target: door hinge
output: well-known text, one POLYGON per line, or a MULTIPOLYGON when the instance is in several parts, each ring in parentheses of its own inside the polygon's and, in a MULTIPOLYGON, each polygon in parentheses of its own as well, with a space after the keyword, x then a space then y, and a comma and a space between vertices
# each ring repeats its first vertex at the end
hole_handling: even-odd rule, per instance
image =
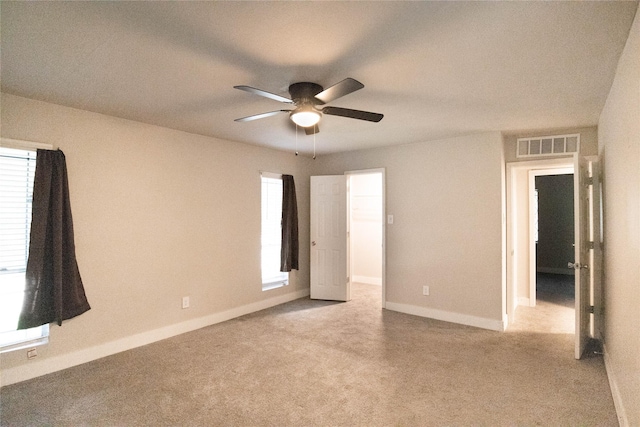
POLYGON ((595 314, 595 307, 593 306, 589 306, 589 313, 594 314, 595 314))
POLYGON ((593 241, 586 242, 588 243, 588 249, 595 249, 595 245, 593 241))
POLYGON ((592 186, 594 181, 593 178, 594 177, 587 177, 585 180, 585 185, 588 186, 592 186))

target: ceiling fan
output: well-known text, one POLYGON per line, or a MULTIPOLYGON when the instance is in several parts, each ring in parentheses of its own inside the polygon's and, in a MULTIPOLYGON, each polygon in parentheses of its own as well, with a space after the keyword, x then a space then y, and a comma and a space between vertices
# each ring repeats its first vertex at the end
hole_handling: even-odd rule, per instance
POLYGON ((287 104, 293 104, 293 109, 282 109, 235 119, 238 123, 265 118, 282 113, 288 113, 292 121, 297 125, 304 128, 307 135, 311 135, 319 132, 318 124, 323 114, 338 116, 374 122, 378 122, 383 118, 383 114, 330 106, 318 107, 363 88, 363 84, 353 78, 347 78, 326 89, 318 84, 309 82, 300 82, 291 84, 288 89, 291 99, 282 96, 248 86, 241 85, 234 88, 275 100, 287 104))

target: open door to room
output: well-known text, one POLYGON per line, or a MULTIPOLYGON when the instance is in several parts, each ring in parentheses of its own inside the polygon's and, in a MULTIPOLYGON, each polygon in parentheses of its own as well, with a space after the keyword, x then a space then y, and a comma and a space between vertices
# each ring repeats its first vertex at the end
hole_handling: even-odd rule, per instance
POLYGON ((378 304, 385 308, 385 255, 384 208, 385 204, 384 169, 370 169, 372 170, 350 171, 342 175, 311 176, 310 249, 310 295, 312 299, 347 301, 352 299, 352 286, 368 286, 367 294, 375 294, 379 296, 378 304), (379 288, 373 291, 370 287, 379 288))
POLYGON ((348 268, 350 280, 353 286, 381 287, 377 294, 381 297, 381 304, 384 306, 384 214, 384 170, 364 170, 347 172, 348 202, 348 268))

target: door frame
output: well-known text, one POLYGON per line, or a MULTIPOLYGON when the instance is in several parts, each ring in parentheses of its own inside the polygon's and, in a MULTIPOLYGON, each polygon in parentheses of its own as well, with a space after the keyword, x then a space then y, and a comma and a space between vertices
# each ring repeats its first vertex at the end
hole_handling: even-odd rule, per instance
MULTIPOLYGON (((382 216, 381 224, 382 230, 381 264, 382 269, 381 286, 381 302, 382 308, 386 308, 386 172, 385 168, 373 168, 375 169, 352 170, 343 172, 347 179, 347 212, 350 213, 350 196, 349 179, 351 175, 366 174, 381 174, 382 196, 381 200, 382 216)), ((350 233, 347 233, 347 264, 349 280, 351 281, 351 248, 350 233)), ((346 222, 350 228, 350 219, 346 222)))
POLYGON ((519 261, 521 257, 527 256, 526 263, 529 271, 526 276, 529 280, 528 289, 528 299, 527 304, 531 305, 531 288, 534 287, 533 293, 535 297, 535 286, 531 286, 531 277, 535 278, 535 270, 532 275, 531 258, 535 268, 535 240, 533 244, 533 252, 531 248, 531 222, 528 218, 530 214, 530 185, 527 181, 527 209, 524 213, 517 210, 518 190, 518 174, 525 173, 529 178, 530 172, 534 171, 542 173, 546 170, 574 168, 574 156, 568 156, 559 158, 512 162, 506 163, 507 173, 507 253, 506 273, 507 283, 504 299, 507 320, 512 319, 516 309, 523 301, 518 302, 518 264, 523 265, 519 261), (518 219, 523 215, 527 215, 527 230, 526 236, 518 235, 518 219), (520 254, 518 247, 523 238, 528 239, 527 250, 528 254, 520 254))

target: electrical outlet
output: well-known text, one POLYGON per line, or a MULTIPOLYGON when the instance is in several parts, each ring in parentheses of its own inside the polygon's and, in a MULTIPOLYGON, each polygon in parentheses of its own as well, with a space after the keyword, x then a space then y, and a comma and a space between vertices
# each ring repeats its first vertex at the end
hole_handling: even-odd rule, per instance
POLYGON ((186 296, 182 298, 182 309, 185 309, 190 307, 190 301, 189 296, 186 296))
POLYGON ((28 359, 32 359, 36 357, 37 357, 37 350, 36 348, 32 348, 32 349, 27 350, 27 357, 28 359))
POLYGON ((429 286, 423 286, 423 295, 428 296, 430 291, 429 288, 429 286))

